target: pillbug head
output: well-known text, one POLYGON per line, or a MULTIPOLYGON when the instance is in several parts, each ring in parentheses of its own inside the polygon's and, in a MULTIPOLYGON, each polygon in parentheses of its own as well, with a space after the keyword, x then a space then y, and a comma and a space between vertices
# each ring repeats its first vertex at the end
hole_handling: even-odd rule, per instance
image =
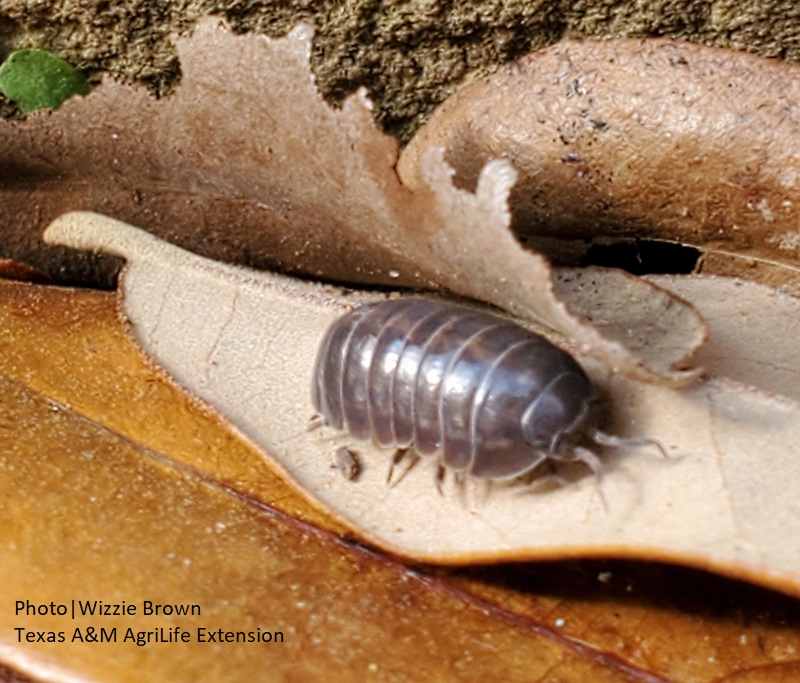
POLYGON ((579 368, 565 370, 555 378, 546 389, 534 397, 521 416, 521 429, 525 441, 533 447, 551 454, 558 454, 564 446, 574 437, 580 437, 590 416, 593 403, 593 390, 588 378, 579 368))

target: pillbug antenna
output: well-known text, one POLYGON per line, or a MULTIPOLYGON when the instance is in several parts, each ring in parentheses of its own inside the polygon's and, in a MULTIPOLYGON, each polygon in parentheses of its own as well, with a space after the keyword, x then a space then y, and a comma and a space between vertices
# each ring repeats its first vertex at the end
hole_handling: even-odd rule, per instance
POLYGON ((643 437, 635 438, 621 437, 606 433, 596 428, 591 428, 586 432, 590 439, 599 445, 613 447, 639 447, 652 446, 656 447, 664 458, 669 458, 667 451, 659 441, 651 438, 643 437))

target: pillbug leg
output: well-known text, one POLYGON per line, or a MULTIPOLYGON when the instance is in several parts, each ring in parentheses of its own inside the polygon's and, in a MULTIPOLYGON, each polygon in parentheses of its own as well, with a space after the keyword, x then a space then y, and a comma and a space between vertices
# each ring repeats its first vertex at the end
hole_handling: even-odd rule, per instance
MULTIPOLYGON (((468 484, 475 484, 478 480, 471 479, 463 472, 455 472, 453 475, 453 480, 455 484, 462 509, 469 509, 468 484)), ((441 487, 441 483, 444 479, 446 471, 443 465, 438 466, 437 473, 436 485, 440 495, 442 494, 441 487)), ((484 483, 488 483, 486 479, 484 483)))
POLYGON ((590 468, 599 481, 603 471, 603 465, 599 458, 589 449, 579 446, 575 446, 573 450, 574 458, 576 460, 584 463, 590 468))
POLYGON ((307 430, 309 432, 314 431, 322 427, 325 423, 324 417, 320 415, 316 414, 309 419, 309 424, 307 430))
MULTIPOLYGON (((560 474, 554 465, 550 462, 550 471, 543 475, 543 479, 554 483, 557 488, 565 488, 573 483, 568 479, 560 474)), ((536 485, 534 481, 532 485, 536 485)))
MULTIPOLYGON (((454 472, 453 478, 458 494, 460 503, 463 509, 468 508, 467 485, 468 479, 464 472, 454 472)), ((435 483, 438 493, 442 496, 442 484, 445 478, 447 471, 445 467, 441 464, 437 467, 435 483)))
MULTIPOLYGON (((439 464, 437 467, 434 481, 436 489, 439 495, 443 495, 442 486, 446 475, 446 471, 443 465, 439 464)), ((456 482, 459 486, 459 479, 457 474, 456 476, 456 482)))
POLYGON ((489 499, 491 495, 493 488, 492 482, 489 480, 485 480, 479 483, 479 489, 478 487, 480 501, 485 504, 489 499))
POLYGON ((454 477, 455 482, 458 492, 460 503, 463 509, 467 509, 469 507, 469 503, 467 495, 467 480, 463 473, 456 473, 454 477))
MULTIPOLYGON (((313 415, 309 420, 308 426, 303 430, 291 434, 281 439, 276 443, 281 444, 301 438, 304 434, 308 434, 317 430, 326 425, 324 418, 320 415, 313 415)), ((330 436, 319 440, 329 441, 337 438, 341 438, 341 434, 334 436, 330 436)))
MULTIPOLYGON (((570 480, 559 473, 556 463, 554 459, 547 458, 538 466, 525 475, 520 481, 523 485, 519 492, 521 494, 536 494, 545 493, 557 489, 565 488, 573 483, 570 480)), ((563 457, 559 459, 563 461, 563 457)))
POLYGON ((387 477, 387 483, 392 488, 400 483, 417 464, 420 459, 419 455, 408 449, 397 449, 393 457, 387 477), (409 465, 400 475, 395 481, 391 481, 395 467, 407 457, 409 460, 409 465))
POLYGON ((599 458, 590 450, 581 446, 577 446, 572 450, 576 460, 582 462, 590 468, 595 476, 597 489, 602 505, 606 512, 608 511, 608 505, 602 490, 601 481, 603 470, 603 465, 599 458))
POLYGON ((658 449, 663 457, 668 459, 669 455, 663 445, 658 441, 654 439, 644 437, 638 438, 629 438, 621 437, 606 433, 598 429, 594 428, 588 431, 588 436, 596 443, 600 445, 612 447, 638 447, 653 446, 658 449))
POLYGON ((386 483, 391 485, 393 475, 395 468, 404 458, 407 452, 407 449, 397 449, 394 454, 387 474, 386 483))
POLYGON ((488 479, 477 479, 472 481, 473 500, 475 507, 480 507, 484 505, 488 502, 492 489, 492 482, 488 479))

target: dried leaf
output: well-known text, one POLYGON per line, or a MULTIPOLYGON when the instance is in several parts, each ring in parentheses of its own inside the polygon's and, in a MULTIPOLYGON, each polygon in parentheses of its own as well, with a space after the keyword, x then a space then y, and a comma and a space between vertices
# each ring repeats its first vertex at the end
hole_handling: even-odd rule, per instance
MULTIPOLYGON (((460 187, 475 188, 483 165, 496 156, 509 159, 521 175, 510 200, 516 229, 534 244, 546 243, 556 251, 553 241, 632 236, 672 240, 736 257, 739 275, 753 277, 753 262, 776 262, 797 267, 800 244, 797 215, 800 210, 800 160, 795 152, 800 141, 800 70, 793 65, 748 54, 686 42, 632 39, 611 41, 564 41, 535 53, 461 89, 439 107, 405 149, 397 169, 405 182, 414 185, 420 162, 432 149, 443 148, 460 187)), ((559 248, 586 249, 586 243, 559 248)))
MULTIPOLYGON (((543 563, 462 570, 407 569, 392 560, 298 523, 277 511, 293 499, 265 467, 255 468, 247 446, 226 432, 220 422, 174 388, 134 349, 115 314, 115 297, 105 293, 0 283, 0 505, 5 523, 0 526, 0 601, 10 607, 0 611, 0 680, 21 683, 6 666, 47 681, 261 680, 265 671, 290 680, 419 680, 420 671, 437 680, 575 681, 637 682, 660 680, 789 682, 797 679, 800 619, 797 600, 703 573, 658 565, 603 561, 543 563), (183 643, 158 645, 17 643, 14 628, 66 630, 88 626, 149 631, 159 627, 193 629, 208 619, 240 628, 287 626, 283 645, 230 644, 204 647, 183 643), (199 602, 203 611, 199 618, 105 617, 101 620, 13 616, 15 601, 124 600, 140 611, 143 599, 199 602), (266 507, 218 486, 217 477, 240 490, 260 481, 266 507), (253 476, 230 477, 238 460, 253 476)), ((288 505, 292 515, 308 513, 308 506, 288 505)), ((312 516, 315 525, 327 525, 324 518, 312 516)))
MULTIPOLYGON (((219 476, 231 467, 230 450, 247 450, 145 365, 129 343, 122 351, 115 342, 124 338, 108 295, 4 284, 1 311, 4 347, 0 372, 0 498, 4 522, 0 528, 0 598, 0 662, 38 681, 243 681, 263 679, 265 669, 273 680, 350 681, 370 676, 402 681, 416 680, 420 666, 435 680, 486 680, 497 674, 510 681, 544 680, 553 669, 566 681, 627 681, 626 667, 606 662, 601 655, 529 624, 510 623, 503 608, 471 603, 470 594, 453 592, 370 552, 355 547, 246 498, 174 461, 187 457, 205 467, 215 458, 219 476), (82 616, 78 601, 133 606, 137 613, 82 616), (163 616, 145 613, 145 603, 199 605, 199 614, 163 616), (233 631, 232 643, 198 642, 198 629, 233 631), (36 334, 55 344, 50 353, 68 368, 53 376, 44 341, 36 343, 36 334), (260 632, 272 636, 273 642, 237 642, 235 632, 260 632), (111 407, 101 404, 117 381, 121 384, 111 407), (27 604, 44 607, 44 613, 27 614, 27 604), (50 633, 63 633, 64 642, 47 642, 50 633), (107 642, 91 642, 103 627, 107 642), (66 605, 66 614, 58 614, 49 605, 66 605), (174 642, 181 632, 189 634, 187 641, 174 642), (65 327, 73 334, 58 340, 65 327)), ((277 506, 286 503, 279 485, 262 491, 277 506)))
POLYGON ((131 443, 154 453, 168 453, 172 460, 189 466, 215 481, 262 500, 270 500, 279 511, 334 531, 343 530, 329 516, 310 506, 266 466, 259 451, 220 428, 218 415, 192 398, 176 392, 169 378, 158 368, 145 362, 141 352, 120 326, 114 307, 116 296, 87 291, 11 286, 3 282, 3 323, 0 327, 0 373, 24 384, 30 391, 46 397, 56 405, 65 406, 131 443))
MULTIPOLYGON (((651 453, 626 449, 608 460, 608 471, 600 483, 586 476, 561 489, 521 492, 515 487, 496 487, 489 496, 462 501, 452 490, 436 496, 431 469, 420 465, 393 489, 386 486, 387 452, 361 444, 356 447, 365 470, 355 483, 331 468, 337 443, 308 429, 310 384, 316 349, 326 328, 336 317, 366 297, 208 261, 160 241, 142 231, 96 215, 68 214, 47 228, 47 239, 76 247, 108 250, 129 260, 122 283, 125 313, 140 344, 186 388, 215 406, 277 461, 302 491, 316 499, 367 539, 396 553, 432 562, 451 563, 581 555, 614 555, 669 560, 707 568, 800 592, 800 497, 795 482, 800 482, 800 404, 719 376, 681 391, 630 381, 585 358, 586 367, 613 405, 611 431, 657 437, 674 455, 666 461, 651 453)), ((730 333, 731 317, 719 317, 719 340, 730 333)), ((748 364, 759 350, 751 349, 748 364)))
POLYGON ((32 266, 10 259, 0 259, 0 278, 11 280, 15 280, 40 283, 41 284, 55 284, 51 278, 32 266))
MULTIPOLYGON (((410 190, 396 176, 397 142, 376 129, 364 91, 348 99, 340 112, 329 107, 317 93, 308 64, 312 32, 302 26, 280 41, 255 35, 235 36, 221 23, 208 19, 199 23, 193 37, 176 39, 184 75, 176 94, 158 101, 131 87, 107 81, 81 101, 68 102, 58 112, 20 124, 0 123, 0 144, 16 197, 5 205, 17 239, 29 242, 43 224, 66 209, 92 209, 134 222, 173 242, 215 258, 347 281, 445 288, 490 303, 525 319, 543 321, 619 371, 650 380, 682 385, 699 374, 685 365, 705 337, 702 322, 692 308, 674 297, 667 305, 680 314, 673 317, 674 344, 637 355, 625 346, 625 336, 606 336, 622 325, 618 320, 596 329, 557 298, 548 263, 537 254, 523 250, 509 228, 507 198, 517 174, 506 160, 487 162, 474 194, 453 187, 450 168, 435 149, 421 159, 418 180, 410 190)), ((658 321, 646 316, 651 295, 663 302, 671 296, 648 283, 630 280, 616 310, 629 310, 625 326, 636 325, 636 338, 657 339, 658 321)), ((10 232, 3 247, 13 256, 21 247, 10 232)))

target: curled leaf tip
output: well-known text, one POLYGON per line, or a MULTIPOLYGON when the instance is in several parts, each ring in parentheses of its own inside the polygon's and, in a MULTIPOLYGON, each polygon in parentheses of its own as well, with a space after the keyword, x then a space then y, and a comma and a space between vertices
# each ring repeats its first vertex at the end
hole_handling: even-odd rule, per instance
POLYGON ((89 211, 73 211, 60 216, 50 223, 43 233, 43 240, 49 244, 96 251, 101 250, 111 255, 128 258, 145 251, 159 240, 145 231, 131 226, 121 221, 89 211))
POLYGON ((508 201, 510 193, 518 178, 518 174, 512 163, 508 160, 503 158, 496 158, 487 162, 481 171, 476 194, 487 201, 493 202, 496 206, 506 213, 510 221, 509 205, 508 201))

